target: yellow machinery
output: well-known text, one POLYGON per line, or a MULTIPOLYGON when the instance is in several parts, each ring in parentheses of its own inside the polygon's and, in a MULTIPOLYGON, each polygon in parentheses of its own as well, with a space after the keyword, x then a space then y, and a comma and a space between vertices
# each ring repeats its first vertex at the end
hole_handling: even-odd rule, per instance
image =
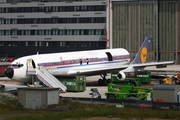
POLYGON ((160 84, 175 84, 173 83, 177 84, 180 84, 180 72, 178 72, 177 75, 177 79, 174 78, 174 75, 173 77, 165 78, 161 80, 160 79, 160 84), (174 81, 175 82, 173 82, 173 81, 174 81))
POLYGON ((176 79, 175 83, 180 85, 180 72, 178 72, 177 77, 177 81, 176 79))
POLYGON ((163 80, 162 78, 162 83, 160 84, 173 84, 173 80, 170 78, 164 78, 163 80))
POLYGON ((178 72, 177 76, 177 80, 180 81, 180 72, 178 72))

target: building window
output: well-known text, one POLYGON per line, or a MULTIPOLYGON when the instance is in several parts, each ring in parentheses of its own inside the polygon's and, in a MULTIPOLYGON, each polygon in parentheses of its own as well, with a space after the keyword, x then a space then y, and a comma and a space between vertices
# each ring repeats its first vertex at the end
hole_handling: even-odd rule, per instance
POLYGON ((57 35, 57 30, 52 30, 52 35, 57 35))
POLYGON ((17 19, 10 19, 13 21, 10 23, 14 24, 17 24, 17 19))
POLYGON ((5 19, 6 23, 5 21, 5 24, 10 24, 10 19, 5 19))
POLYGON ((77 30, 74 30, 74 35, 77 35, 77 30))
POLYGON ((44 30, 46 31, 46 35, 50 35, 51 31, 50 33, 50 30, 44 30))
POLYGON ((66 29, 68 30, 64 29, 59 30, 55 29, 51 30, 51 29, 49 30, 2 30, 0 31, 0 35, 105 35, 106 33, 106 29, 66 29))
POLYGON ((79 35, 79 30, 77 30, 77 35, 79 35))
POLYGON ((46 42, 46 47, 50 46, 49 45, 49 42, 46 42))
POLYGON ((28 41, 26 41, 25 45, 27 48, 28 44, 28 41))
POLYGON ((60 30, 60 35, 63 35, 63 30, 60 30))
POLYGON ((12 30, 11 36, 12 35, 17 35, 17 30, 12 30))
POLYGON ((60 6, 44 7, 14 7, 0 8, 0 13, 16 13, 31 12, 71 12, 75 11, 73 12, 80 11, 106 11, 106 5, 98 5, 94 6, 60 6))
POLYGON ((30 30, 25 30, 25 35, 30 35, 30 30))
POLYGON ((0 24, 4 24, 4 19, 0 19, 0 24))
POLYGON ((66 30, 67 34, 65 35, 69 35, 69 30, 66 30))
POLYGON ((10 35, 10 30, 5 30, 5 35, 10 35))
POLYGON ((38 47, 38 43, 39 42, 35 41, 35 47, 38 47))
POLYGON ((61 24, 68 23, 103 23, 107 22, 104 20, 107 18, 103 17, 93 17, 95 18, 90 17, 88 18, 18 18, 14 19, 16 18, 8 19, 0 19, 0 24, 5 24, 3 23, 8 24, 52 24, 57 23, 61 24))

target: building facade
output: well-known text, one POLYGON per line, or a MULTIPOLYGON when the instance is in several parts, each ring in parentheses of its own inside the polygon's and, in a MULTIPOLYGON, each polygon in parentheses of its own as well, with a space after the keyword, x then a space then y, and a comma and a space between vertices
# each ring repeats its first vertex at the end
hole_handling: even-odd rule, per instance
POLYGON ((147 34, 152 35, 153 39, 152 46, 148 55, 148 59, 151 61, 163 61, 172 60, 176 61, 176 65, 180 63, 180 25, 180 0, 108 0, 107 3, 107 48, 117 48, 121 47, 125 48, 130 51, 132 59, 134 57, 147 34))
POLYGON ((102 1, 66 1, 31 1, 27 0, 17 1, 11 0, 4 3, 0 4, 0 56, 5 56, 20 57, 25 55, 36 54, 37 52, 42 53, 60 52, 69 51, 87 50, 96 49, 101 49, 106 48, 106 4, 102 1))

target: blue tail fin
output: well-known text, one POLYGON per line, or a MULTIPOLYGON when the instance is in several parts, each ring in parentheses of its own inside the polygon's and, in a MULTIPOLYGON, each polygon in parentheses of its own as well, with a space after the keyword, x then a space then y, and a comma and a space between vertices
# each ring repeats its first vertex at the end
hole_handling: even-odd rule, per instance
POLYGON ((130 64, 134 64, 145 63, 147 59, 148 54, 150 47, 150 46, 152 42, 152 37, 149 35, 148 34, 144 41, 137 54, 134 59, 130 64))

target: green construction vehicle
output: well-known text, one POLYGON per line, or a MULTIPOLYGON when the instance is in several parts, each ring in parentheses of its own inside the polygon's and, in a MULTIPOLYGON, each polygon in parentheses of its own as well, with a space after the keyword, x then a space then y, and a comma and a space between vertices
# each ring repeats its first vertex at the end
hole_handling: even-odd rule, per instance
POLYGON ((126 78, 125 81, 125 85, 119 85, 111 83, 108 84, 108 92, 105 93, 106 98, 109 99, 115 99, 126 100, 130 99, 139 100, 147 100, 148 94, 149 92, 151 96, 150 96, 152 99, 152 89, 142 87, 139 78, 126 78))

